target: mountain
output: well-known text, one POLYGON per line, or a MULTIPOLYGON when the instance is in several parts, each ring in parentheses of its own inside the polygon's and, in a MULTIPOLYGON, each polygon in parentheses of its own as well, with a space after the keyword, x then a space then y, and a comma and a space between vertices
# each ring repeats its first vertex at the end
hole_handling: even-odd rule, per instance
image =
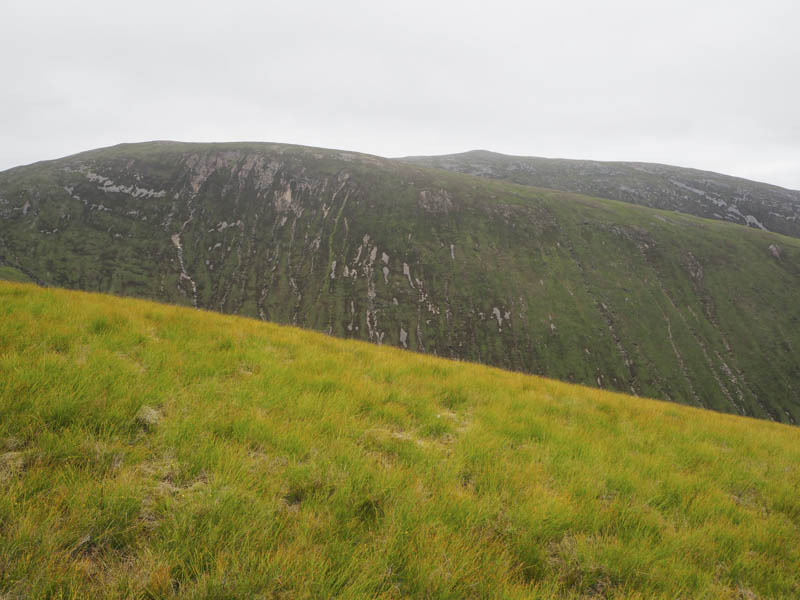
POLYGON ((800 234, 800 192, 711 172, 659 164, 630 162, 608 162, 512 156, 480 150, 458 154, 423 157, 408 157, 401 160, 411 163, 522 184, 578 193, 741 224, 798 238, 800 234))
POLYGON ((0 173, 0 262, 5 272, 46 285, 142 297, 306 327, 342 337, 350 337, 718 410, 795 423, 800 409, 800 241, 756 229, 602 199, 484 179, 351 152, 261 143, 197 144, 154 142, 102 149, 0 173))
POLYGON ((144 301, 0 282, 0 595, 4 598, 685 598, 790 598, 800 596, 800 439, 797 428, 622 395, 239 318, 144 301))

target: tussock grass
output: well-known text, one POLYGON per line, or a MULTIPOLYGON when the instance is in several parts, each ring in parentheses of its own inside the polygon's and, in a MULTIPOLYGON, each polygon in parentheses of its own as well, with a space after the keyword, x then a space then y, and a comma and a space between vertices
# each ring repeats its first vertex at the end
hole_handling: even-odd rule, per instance
POLYGON ((0 282, 0 596, 39 598, 300 598, 304 597, 537 598, 568 597, 655 598, 771 598, 800 596, 800 429, 611 393, 238 318, 112 297, 0 282))

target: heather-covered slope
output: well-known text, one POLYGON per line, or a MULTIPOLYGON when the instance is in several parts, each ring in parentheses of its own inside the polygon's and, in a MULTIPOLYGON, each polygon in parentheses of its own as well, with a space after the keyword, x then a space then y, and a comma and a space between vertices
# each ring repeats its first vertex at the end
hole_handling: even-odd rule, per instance
POLYGON ((536 373, 565 380, 794 423, 800 415, 800 241, 767 232, 605 200, 487 180, 354 153, 272 144, 188 144, 158 142, 118 146, 0 173, 0 260, 6 271, 44 284, 138 296, 299 325, 330 333, 536 373))
POLYGON ((594 161, 512 156, 479 150, 459 154, 423 157, 408 157, 401 160, 411 163, 528 185, 579 193, 746 225, 800 238, 800 191, 790 190, 776 186, 711 172, 652 163, 594 161))
POLYGON ((800 597, 800 429, 679 406, 330 337, 298 329, 149 302, 0 282, 0 598, 706 598, 715 599, 800 597))

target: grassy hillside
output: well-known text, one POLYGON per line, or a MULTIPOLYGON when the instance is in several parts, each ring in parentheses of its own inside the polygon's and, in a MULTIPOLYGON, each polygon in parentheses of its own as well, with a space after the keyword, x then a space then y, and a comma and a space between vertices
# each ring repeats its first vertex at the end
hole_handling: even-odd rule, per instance
POLYGON ((400 158, 406 162, 522 184, 579 193, 735 223, 800 238, 800 191, 790 190, 776 186, 711 172, 654 163, 610 162, 514 156, 480 150, 450 155, 400 158))
POLYGON ((494 181, 347 152, 273 144, 187 144, 162 142, 121 145, 0 173, 0 264, 47 285, 136 296, 244 315, 454 358, 470 360, 619 391, 793 423, 800 417, 800 240, 739 226, 605 200, 494 181))
POLYGON ((31 281, 30 277, 25 274, 17 269, 12 267, 4 266, 0 266, 0 280, 8 281, 23 282, 29 282, 31 281))
POLYGON ((0 598, 324 598, 579 598, 783 598, 800 596, 800 429, 617 394, 240 318, 129 299, 35 287, 29 284, 0 284, 0 598))

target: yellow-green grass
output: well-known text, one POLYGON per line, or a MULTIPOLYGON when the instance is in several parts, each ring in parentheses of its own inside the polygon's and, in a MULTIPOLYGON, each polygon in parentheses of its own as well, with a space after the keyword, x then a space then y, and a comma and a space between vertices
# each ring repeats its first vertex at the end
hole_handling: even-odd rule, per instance
POLYGON ((549 598, 553 597, 694 598, 800 597, 800 429, 586 388, 240 318, 114 297, 0 282, 0 598, 178 597, 185 598, 549 598))

